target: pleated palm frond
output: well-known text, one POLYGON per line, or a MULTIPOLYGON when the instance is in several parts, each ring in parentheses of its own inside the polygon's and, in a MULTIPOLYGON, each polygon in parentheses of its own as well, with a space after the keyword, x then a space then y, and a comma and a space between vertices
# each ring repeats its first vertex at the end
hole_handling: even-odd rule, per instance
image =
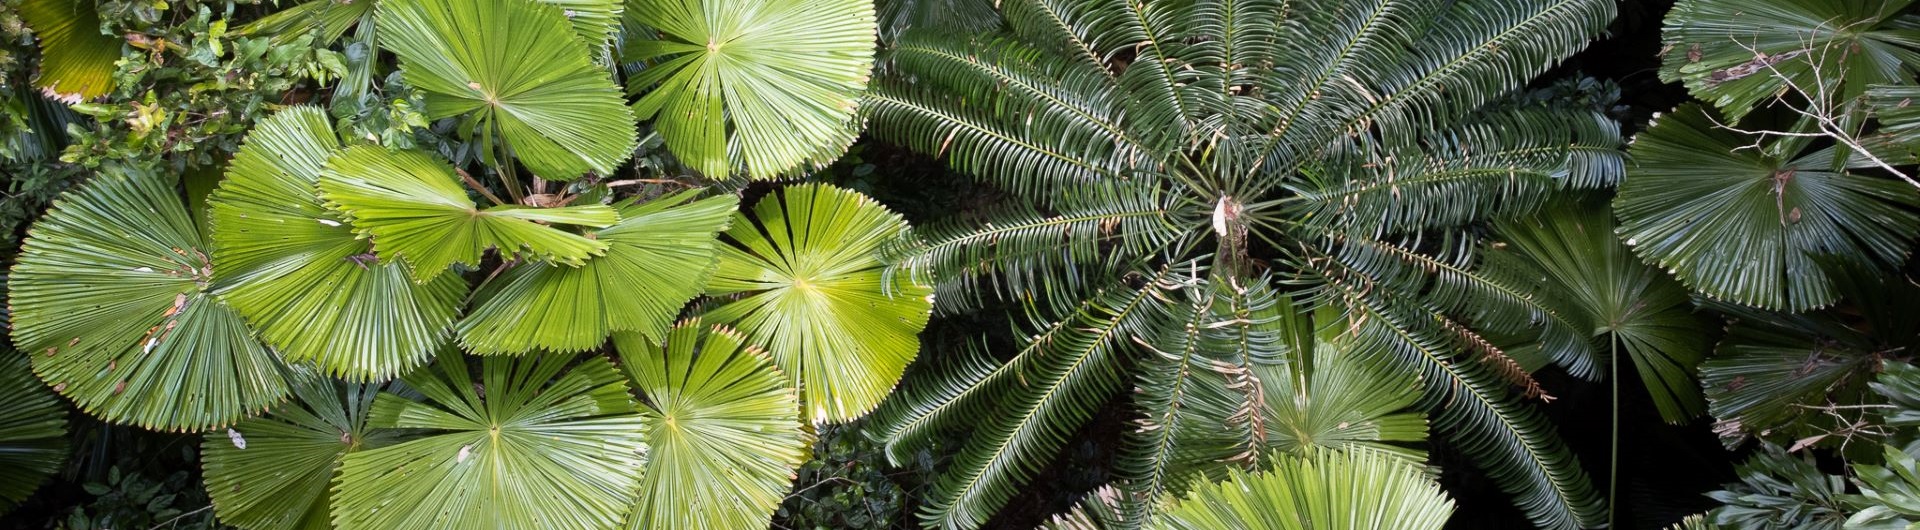
POLYGON ((290 391, 281 360, 255 340, 240 315, 207 292, 214 267, 211 247, 203 242, 171 180, 133 167, 107 166, 84 185, 68 190, 29 232, 8 284, 14 346, 32 357, 34 373, 85 412, 110 422, 168 431, 199 431, 226 426, 284 399, 290 391))
POLYGON ((113 88, 113 78, 124 42, 119 38, 101 33, 99 16, 94 2, 86 0, 25 0, 13 6, 39 42, 41 54, 35 85, 50 97, 71 104, 93 99, 109 93, 113 88))
MULTIPOLYGON (((964 39, 928 32, 904 32, 883 58, 880 81, 865 103, 874 137, 934 156, 1012 195, 1009 206, 965 225, 939 226, 923 246, 901 249, 904 273, 934 278, 944 296, 942 310, 966 310, 992 294, 1074 322, 1120 283, 1133 271, 1170 266, 1190 278, 1176 282, 1247 293, 1264 283, 1284 299, 1309 300, 1339 308, 1360 364, 1385 373, 1420 374, 1423 407, 1446 437, 1476 458, 1538 525, 1557 529, 1599 524, 1604 505, 1545 418, 1518 397, 1544 392, 1530 374, 1485 337, 1494 334, 1542 344, 1541 353, 1577 376, 1603 378, 1604 356, 1565 301, 1532 293, 1534 279, 1482 264, 1480 233, 1459 227, 1532 213, 1561 190, 1605 187, 1620 180, 1626 167, 1616 125, 1589 111, 1507 105, 1508 93, 1583 46, 1612 19, 1615 3, 1601 0, 1140 2, 1123 0, 1008 0, 1000 5, 1007 32, 964 39)), ((1022 354, 999 370, 971 355, 916 378, 880 425, 896 457, 964 417, 975 428, 985 416, 998 431, 974 429, 973 446, 1004 438, 997 450, 963 449, 952 477, 939 485, 926 518, 934 526, 973 528, 1025 483, 1022 472, 1050 457, 1061 436, 984 436, 1030 425, 1036 409, 1072 421, 1101 400, 1031 399, 1032 388, 1052 388, 1072 356, 1045 355, 1053 371, 1036 381, 1036 355, 1022 354), (1021 395, 1006 411, 979 404, 980 396, 1021 395)), ((1149 361, 1101 368, 1146 388, 1186 388, 1180 370, 1153 370, 1149 361)), ((1168 295, 1137 327, 1176 331, 1194 318, 1191 298, 1168 295)), ((1205 348, 1213 356, 1239 350, 1205 348)))
POLYGON ((1795 90, 1810 94, 1821 94, 1837 103, 1860 97, 1872 84, 1910 83, 1920 71, 1920 45, 1910 36, 1911 27, 1920 20, 1909 8, 1913 0, 1682 0, 1667 14, 1662 33, 1664 61, 1659 74, 1664 82, 1683 82, 1695 97, 1711 103, 1732 120, 1739 121, 1751 110, 1762 107, 1785 90, 1795 90))
POLYGON ((653 126, 676 156, 694 169, 717 180, 741 171, 753 178, 772 178, 804 164, 825 165, 844 152, 860 131, 854 118, 869 80, 876 43, 877 25, 873 2, 862 0, 634 0, 638 21, 658 31, 662 40, 628 40, 621 59, 648 62, 649 67, 628 81, 630 90, 650 89, 633 106, 640 118, 658 117, 653 126))
POLYGON ((808 458, 813 438, 801 416, 800 402, 793 387, 765 353, 747 344, 739 334, 725 328, 708 328, 695 319, 681 323, 666 334, 664 343, 631 332, 614 335, 622 365, 644 399, 640 410, 646 425, 647 465, 629 530, 699 530, 711 528, 765 528, 792 486, 795 469, 808 458))
POLYGON ((1920 99, 1920 86, 1883 85, 1874 87, 1868 91, 1869 101, 1881 125, 1878 132, 1894 143, 1905 148, 1909 154, 1920 155, 1920 106, 1915 106, 1915 99, 1920 99))
POLYGON ((666 329, 688 301, 699 295, 717 265, 718 233, 726 227, 737 207, 737 198, 730 195, 694 200, 697 190, 645 202, 629 201, 619 207, 621 222, 596 232, 593 239, 608 245, 608 251, 577 268, 530 261, 516 266, 480 288, 474 308, 458 327, 464 349, 475 354, 519 353, 535 350, 577 352, 599 347, 613 331, 632 331, 656 341, 665 336, 666 329))
POLYGON ((213 501, 215 513, 223 523, 251 530, 325 530, 331 528, 330 500, 335 473, 348 453, 391 445, 403 438, 396 431, 371 429, 367 422, 370 409, 383 384, 340 383, 309 372, 295 376, 294 400, 276 407, 266 415, 233 425, 226 433, 208 433, 203 439, 201 456, 207 491, 213 501))
POLYGON ((1690 288, 1713 298, 1766 309, 1796 312, 1833 304, 1838 295, 1822 258, 1837 258, 1848 263, 1889 265, 1902 263, 1920 229, 1919 200, 1911 187, 1897 180, 1852 171, 1871 165, 1864 160, 1849 160, 1837 171, 1832 148, 1814 149, 1801 138, 1762 140, 1760 149, 1751 149, 1754 139, 1718 127, 1710 111, 1687 104, 1636 137, 1631 150, 1637 163, 1621 186, 1613 206, 1621 221, 1620 234, 1641 257, 1669 270, 1690 288))
POLYGON ((1371 450, 1356 448, 1338 451, 1319 450, 1305 456, 1279 455, 1273 471, 1256 473, 1234 470, 1225 481, 1196 488, 1191 495, 1172 502, 1164 518, 1151 528, 1167 530, 1215 530, 1228 528, 1250 530, 1436 530, 1443 527, 1455 508, 1437 482, 1415 464, 1371 450))
POLYGON ((5 514, 35 491, 43 481, 59 471, 67 456, 66 409, 63 403, 39 381, 34 378, 26 356, 0 345, 0 514, 5 514))
POLYGON ((1022 349, 1010 362, 989 371, 974 363, 952 367, 961 378, 938 377, 948 370, 931 371, 933 376, 911 382, 898 393, 899 404, 875 416, 879 435, 888 439, 888 453, 897 460, 913 450, 926 447, 941 433, 958 428, 970 432, 942 476, 919 516, 926 526, 944 528, 976 528, 990 518, 1031 476, 1048 463, 1070 435, 1124 384, 1123 362, 1141 338, 1174 324, 1168 317, 1169 293, 1186 287, 1173 270, 1165 269, 1155 274, 1105 288, 1071 312, 1051 321, 1038 318, 1033 335, 1022 340, 1022 349))
POLYGON ((646 429, 620 372, 604 358, 556 354, 482 358, 476 379, 468 362, 449 348, 428 368, 409 373, 403 381, 426 398, 418 402, 388 392, 378 396, 369 410, 367 425, 376 429, 418 429, 422 436, 396 445, 351 452, 343 460, 331 506, 334 526, 342 530, 404 528, 541 528, 612 529, 622 526, 640 482, 644 457, 642 433, 646 429))
POLYGON ((290 40, 311 31, 318 31, 316 45, 328 45, 337 41, 357 25, 371 23, 378 1, 339 2, 332 0, 313 0, 276 11, 235 29, 230 33, 240 36, 272 36, 279 40, 290 40))
POLYGON ((888 276, 880 252, 909 234, 910 227, 902 217, 859 193, 826 185, 809 184, 783 188, 755 203, 750 215, 738 213, 724 238, 718 269, 707 284, 707 294, 728 300, 706 312, 703 318, 716 324, 730 324, 771 355, 799 388, 810 420, 842 423, 868 413, 891 392, 919 350, 918 334, 927 324, 932 303, 931 289, 902 277, 888 276))
POLYGON ((1698 366, 1711 347, 1710 336, 1699 331, 1711 324, 1695 314, 1686 289, 1670 276, 1638 260, 1615 235, 1615 222, 1605 204, 1590 200, 1569 200, 1552 203, 1537 215, 1504 222, 1498 229, 1502 244, 1495 244, 1486 254, 1487 262, 1516 270, 1516 274, 1538 279, 1536 295, 1543 299, 1568 301, 1562 312, 1577 315, 1586 333, 1619 343, 1630 358, 1662 418, 1670 423, 1684 423, 1706 411, 1696 378, 1698 366))
POLYGON ((1864 332, 1849 328, 1833 314, 1786 315, 1724 307, 1734 319, 1712 356, 1700 367, 1700 379, 1711 414, 1717 421, 1714 429, 1728 447, 1735 447, 1755 436, 1782 443, 1822 434, 1840 427, 1834 418, 1810 407, 1860 404, 1868 391, 1866 384, 1880 364, 1874 353, 1883 345, 1864 332))
POLYGON ((390 379, 427 361, 449 339, 449 329, 468 288, 458 275, 442 275, 422 284, 413 282, 406 267, 396 261, 375 262, 371 243, 355 235, 344 217, 327 209, 316 189, 323 167, 341 146, 322 108, 302 106, 285 109, 258 123, 228 166, 227 176, 207 200, 213 227, 211 237, 218 245, 213 280, 221 299, 247 319, 263 340, 292 362, 313 362, 329 375, 362 381, 390 379))
POLYGON ((425 93, 428 119, 464 116, 488 144, 496 134, 516 158, 542 179, 571 180, 590 172, 606 175, 630 157, 637 143, 636 122, 607 70, 595 65, 588 46, 575 36, 561 7, 530 0, 486 0, 475 2, 444 0, 381 0, 379 44, 396 54, 408 85, 425 93))
POLYGON ((496 248, 503 254, 579 267, 589 258, 604 255, 609 245, 543 223, 598 227, 612 226, 620 219, 616 209, 599 204, 546 208, 500 205, 482 209, 468 196, 452 166, 420 151, 391 151, 375 145, 357 145, 338 152, 325 166, 319 181, 320 194, 330 208, 343 215, 359 236, 372 239, 375 255, 383 262, 405 259, 416 282, 430 282, 454 264, 478 265, 485 251, 496 248))

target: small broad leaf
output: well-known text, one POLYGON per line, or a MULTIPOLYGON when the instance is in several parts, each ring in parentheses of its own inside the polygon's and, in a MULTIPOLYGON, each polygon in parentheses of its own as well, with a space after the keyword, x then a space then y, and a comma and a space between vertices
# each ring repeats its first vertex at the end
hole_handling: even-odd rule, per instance
POLYGON ((433 366, 407 374, 403 381, 426 398, 418 402, 388 392, 378 396, 369 411, 368 427, 423 430, 422 437, 392 446, 353 452, 345 456, 331 503, 334 526, 344 530, 404 528, 536 528, 617 529, 629 512, 642 471, 643 425, 623 378, 605 358, 554 354, 483 358, 476 381, 467 361, 450 349, 441 353, 433 366))
POLYGON ((926 325, 931 311, 931 289, 899 275, 887 275, 879 254, 882 248, 907 235, 909 227, 904 219, 859 193, 824 185, 798 185, 780 190, 756 203, 751 217, 739 214, 725 235, 730 244, 722 247, 719 268, 707 285, 708 294, 731 299, 704 316, 711 322, 731 324, 771 354, 779 366, 798 383, 811 420, 845 422, 871 411, 891 391, 919 350, 918 334, 926 325))
POLYGON ((606 254, 589 260, 578 268, 535 262, 521 264, 490 281, 476 297, 475 308, 458 326, 463 347, 475 354, 516 353, 538 349, 575 353, 600 346, 612 331, 633 331, 657 341, 688 301, 698 295, 717 264, 717 233, 726 226, 737 206, 737 198, 729 195, 694 201, 694 190, 648 202, 629 202, 620 208, 621 222, 596 232, 595 240, 609 245, 606 254))
POLYGON ((869 80, 875 49, 877 25, 873 3, 863 0, 764 1, 760 0, 636 0, 638 20, 660 32, 662 41, 629 41, 622 59, 649 62, 651 66, 628 84, 635 89, 657 85, 634 105, 642 119, 659 115, 654 125, 674 154, 702 173, 715 178, 727 177, 738 167, 752 178, 771 178, 805 163, 825 164, 844 152, 859 132, 853 117, 869 80))
POLYGON ((636 333, 615 334, 622 365, 644 399, 640 412, 646 424, 647 465, 633 515, 627 526, 631 530, 697 530, 709 528, 764 528, 791 488, 795 470, 807 457, 812 441, 801 415, 797 394, 769 357, 729 329, 704 327, 697 319, 680 324, 667 333, 664 345, 636 333))
POLYGON ((0 345, 0 514, 4 514, 26 498, 47 478, 60 470, 67 454, 66 425, 66 408, 59 398, 33 377, 27 357, 0 345))
POLYGON ((68 191, 31 230, 9 282, 14 344, 32 357, 34 372, 85 411, 108 421, 158 430, 198 431, 223 427, 280 401, 289 391, 280 359, 256 341, 238 314, 207 293, 214 265, 171 181, 141 170, 109 165, 83 186, 68 191))
POLYGON ((230 164, 226 178, 208 200, 214 225, 211 237, 219 244, 214 257, 221 265, 213 276, 220 295, 290 362, 312 361, 329 375, 356 380, 386 380, 427 361, 448 338, 448 329, 467 290, 463 279, 449 274, 417 285, 400 262, 375 260, 370 242, 355 236, 346 219, 326 208, 315 189, 325 163, 340 146, 322 109, 302 105, 284 110, 258 123, 230 164))
POLYGON ((609 245, 545 225, 540 222, 601 227, 613 225, 618 219, 617 211, 603 205, 538 208, 503 205, 480 209, 465 192, 450 165, 417 151, 389 151, 379 146, 358 145, 337 153, 326 165, 318 186, 323 198, 352 224, 356 233, 373 239, 373 248, 380 261, 406 260, 412 267, 415 282, 429 282, 455 263, 478 265, 485 250, 497 248, 503 253, 579 266, 589 257, 603 254, 609 245))
POLYGON ((379 3, 380 44, 398 55, 407 84, 425 93, 428 119, 470 115, 486 139, 498 134, 517 158, 538 176, 551 180, 572 180, 589 172, 608 174, 630 156, 638 141, 635 120, 607 71, 593 64, 587 45, 575 37, 562 8, 529 0, 387 0, 379 3))

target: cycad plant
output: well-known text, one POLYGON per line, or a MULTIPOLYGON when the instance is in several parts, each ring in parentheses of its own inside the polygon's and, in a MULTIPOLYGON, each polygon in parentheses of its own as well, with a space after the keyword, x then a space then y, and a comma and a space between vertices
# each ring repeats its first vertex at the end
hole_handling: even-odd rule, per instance
MULTIPOLYGON (((1240 437, 1238 454, 1265 455, 1276 439, 1262 435, 1258 388, 1274 386, 1253 367, 1302 351, 1283 337, 1314 335, 1282 326, 1298 304, 1333 308, 1318 324, 1375 371, 1419 376, 1420 404, 1446 439, 1466 452, 1543 528, 1599 525, 1605 508, 1579 464, 1528 399, 1544 391, 1503 350, 1497 335, 1541 343, 1541 353, 1576 377, 1601 378, 1606 360, 1589 321, 1568 315, 1518 269, 1480 262, 1477 232, 1459 228, 1532 211, 1561 189, 1608 187, 1624 170, 1615 124, 1591 112, 1504 103, 1501 96, 1579 48, 1614 16, 1613 2, 1596 0, 1193 2, 1010 0, 1001 5, 1009 32, 967 40, 908 32, 883 59, 884 79, 868 101, 875 136, 936 156, 1020 199, 980 221, 937 228, 918 247, 896 249, 906 260, 900 273, 937 281, 939 309, 966 312, 993 298, 1026 306, 1035 317, 1010 361, 933 366, 908 383, 886 415, 896 456, 924 446, 928 432, 963 424, 972 430, 921 515, 929 526, 972 529, 986 522, 1095 411, 1126 392, 1146 434, 1173 433, 1121 456, 1123 500, 1142 524, 1168 477, 1163 470, 1195 442, 1164 422, 1189 416, 1192 399, 1235 414, 1227 432, 1240 437), (1225 392, 1189 392, 1204 371, 1226 380, 1225 392)), ((1227 462, 1258 465, 1252 456, 1227 462)))
POLYGON ((825 185, 775 186, 743 213, 739 194, 751 178, 782 175, 837 156, 861 125, 853 118, 876 41, 873 7, 854 0, 680 2, 646 6, 660 38, 688 38, 687 27, 721 28, 712 50, 665 42, 626 44, 659 53, 626 57, 654 63, 628 83, 641 98, 629 102, 609 61, 621 3, 610 0, 381 0, 352 14, 299 6, 250 30, 306 32, 314 25, 380 24, 377 43, 398 60, 383 89, 418 93, 427 114, 460 138, 443 140, 486 155, 457 160, 372 138, 343 138, 322 107, 292 104, 258 121, 205 201, 173 176, 134 162, 106 166, 62 197, 33 229, 8 283, 13 345, 30 354, 0 367, 0 452, 32 460, 9 466, 0 502, 14 502, 58 463, 60 422, 47 388, 109 423, 204 434, 205 477, 220 520, 247 529, 532 528, 744 528, 767 524, 811 444, 810 423, 851 421, 874 409, 913 359, 932 305, 930 288, 886 273, 881 254, 911 232, 903 218, 856 192, 825 185), (636 105, 657 132, 700 130, 696 143, 666 142, 698 172, 645 188, 621 181, 639 144, 636 105), (773 23, 832 25, 840 37, 789 47, 773 23), (809 131, 774 147, 788 128, 809 131))

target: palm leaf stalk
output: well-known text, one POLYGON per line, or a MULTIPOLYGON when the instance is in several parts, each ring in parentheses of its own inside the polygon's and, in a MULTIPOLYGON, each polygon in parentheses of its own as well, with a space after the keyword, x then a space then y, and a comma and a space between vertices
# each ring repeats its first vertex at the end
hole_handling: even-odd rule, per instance
MULTIPOLYGON (((974 528, 1011 496, 1124 381, 1154 390, 1132 403, 1145 418, 1182 418, 1189 370, 1143 368, 1179 365, 1182 331, 1199 319, 1240 340, 1204 340, 1193 350, 1212 360, 1312 358, 1313 341, 1272 340, 1302 332, 1267 328, 1260 304, 1311 303, 1335 310, 1316 322, 1372 371, 1419 375, 1424 387, 1418 400, 1446 439, 1467 451, 1542 528, 1572 528, 1602 523, 1605 505, 1544 416, 1521 396, 1538 394, 1537 384, 1486 336, 1497 334, 1538 338, 1548 359, 1582 378, 1604 378, 1605 352, 1564 293, 1538 291, 1530 278, 1484 263, 1478 237, 1451 229, 1529 214, 1560 190, 1611 187, 1626 171, 1616 124, 1589 111, 1489 104, 1584 45, 1613 18, 1614 3, 1594 0, 1360 1, 1161 3, 1120 0, 1009 0, 1001 6, 1008 31, 967 40, 907 30, 883 58, 882 77, 865 103, 875 136, 939 158, 1018 199, 983 222, 938 226, 898 249, 901 273, 935 282, 943 312, 968 311, 993 298, 1030 306, 1039 319, 1006 366, 962 360, 910 380, 879 422, 896 458, 924 446, 934 432, 964 424, 973 431, 921 518, 931 527, 974 528)), ((1159 470, 1176 448, 1145 452, 1130 468, 1159 470)), ((1223 369, 1249 385, 1283 388, 1258 370, 1223 369)), ((1243 441, 1244 467, 1270 449, 1243 441)), ((1124 504, 1151 500, 1124 493, 1124 504)))

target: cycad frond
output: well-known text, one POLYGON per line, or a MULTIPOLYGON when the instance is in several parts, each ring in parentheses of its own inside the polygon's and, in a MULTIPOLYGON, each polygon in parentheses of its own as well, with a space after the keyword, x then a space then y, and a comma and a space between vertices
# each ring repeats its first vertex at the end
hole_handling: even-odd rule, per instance
POLYGON ((108 421, 157 430, 197 431, 226 426, 282 400, 290 392, 281 359, 257 342, 239 315, 203 289, 215 266, 171 180, 141 170, 109 165, 82 186, 69 190, 32 228, 8 282, 13 344, 32 357, 34 373, 86 412, 108 421))
POLYGON ((379 394, 369 411, 368 425, 373 428, 420 430, 423 436, 396 445, 348 453, 342 464, 331 504, 335 527, 348 530, 402 528, 568 528, 609 530, 620 527, 631 508, 642 470, 644 426, 623 378, 605 358, 557 354, 483 358, 477 371, 450 347, 428 368, 409 373, 403 380, 426 399, 418 402, 390 393, 379 394))
POLYGON ((463 348, 475 354, 521 353, 536 350, 578 352, 599 347, 613 331, 630 331, 659 340, 687 302, 698 296, 717 265, 718 233, 725 228, 737 206, 737 197, 727 195, 694 201, 697 189, 645 202, 631 201, 619 206, 620 222, 594 233, 594 239, 608 245, 608 251, 577 268, 538 262, 521 263, 483 286, 476 295, 473 309, 457 326, 463 348))
POLYGON ((997 400, 983 426, 978 424, 942 476, 920 517, 926 525, 945 528, 977 528, 1016 493, 1016 489, 1058 450, 1069 436, 1121 385, 1120 358, 1136 339, 1158 327, 1178 324, 1159 320, 1167 291, 1181 288, 1171 271, 1164 271, 1139 281, 1138 287, 1118 286, 1102 291, 1080 312, 1066 316, 1048 332, 1029 339, 1025 350, 973 389, 997 385, 997 400))
POLYGON ((27 356, 0 345, 0 515, 4 515, 36 490, 45 479, 59 471, 67 456, 66 423, 66 408, 58 397, 32 376, 27 356))
POLYGON ((631 530, 692 530, 764 527, 790 489, 795 470, 806 458, 812 443, 795 390, 766 354, 747 345, 739 334, 724 328, 706 328, 697 319, 684 322, 664 334, 664 345, 633 332, 614 335, 623 368, 645 400, 639 409, 646 426, 647 462, 635 506, 627 527, 631 530))
POLYGON ((329 375, 360 381, 389 379, 425 362, 448 340, 448 329, 468 288, 457 275, 444 275, 424 283, 413 283, 404 264, 363 259, 373 251, 368 241, 358 238, 340 215, 327 209, 315 190, 326 160, 340 147, 323 109, 305 106, 289 108, 258 123, 228 166, 227 176, 207 199, 217 262, 212 279, 221 298, 250 322, 261 337, 292 362, 313 362, 329 375))
POLYGON ((509 204, 480 209, 461 186, 452 166, 419 151, 391 151, 376 145, 358 145, 339 152, 326 164, 318 184, 322 199, 352 224, 357 234, 374 240, 373 249, 383 263, 405 259, 416 282, 430 282, 456 263, 476 265, 487 250, 580 267, 588 257, 603 256, 609 244, 593 240, 542 223, 604 227, 614 225, 620 218, 615 210, 602 204, 537 209, 509 204))
POLYGON ((1379 357, 1378 363, 1421 375, 1426 392, 1420 404, 1433 416, 1436 426, 1469 455, 1509 493, 1535 524, 1544 528, 1568 529, 1591 525, 1603 517, 1604 504, 1569 449, 1557 437, 1550 422, 1538 411, 1520 402, 1486 364, 1456 355, 1461 349, 1454 346, 1431 310, 1381 291, 1367 292, 1367 281, 1334 265, 1317 269, 1321 301, 1344 310, 1342 321, 1322 324, 1343 327, 1355 352, 1379 357))

